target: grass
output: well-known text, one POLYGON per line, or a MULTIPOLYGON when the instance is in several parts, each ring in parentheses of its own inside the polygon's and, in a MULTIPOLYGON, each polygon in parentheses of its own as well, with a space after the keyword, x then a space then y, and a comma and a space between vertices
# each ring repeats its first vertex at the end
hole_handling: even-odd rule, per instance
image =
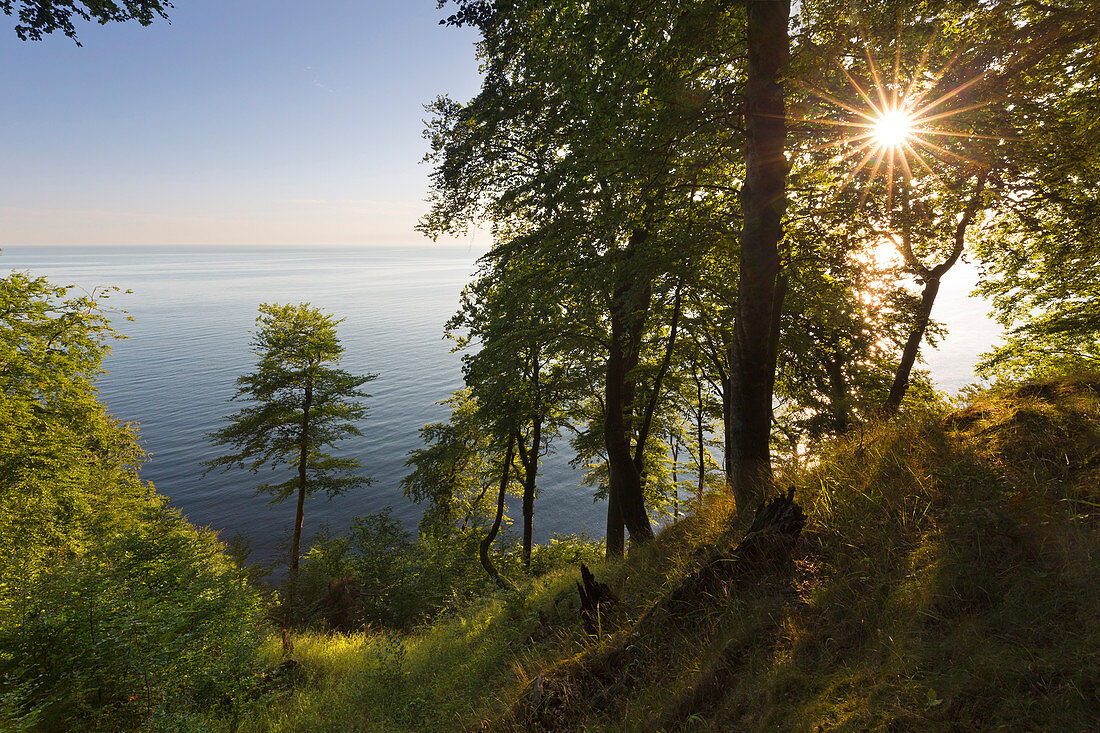
MULTIPOLYGON (((204 727, 250 731, 423 731, 533 729, 581 730, 1095 730, 1100 728, 1100 531, 1100 375, 1085 375, 988 391, 952 414, 911 416, 855 434, 823 450, 814 466, 782 476, 783 485, 796 485, 808 516, 792 576, 700 599, 677 616, 662 616, 661 601, 715 548, 728 547, 738 536, 729 501, 713 496, 701 513, 665 530, 651 546, 640 548, 625 561, 595 568, 623 601, 598 638, 587 638, 577 622, 576 571, 562 571, 531 580, 514 592, 485 597, 466 610, 407 636, 370 632, 348 635, 309 633, 295 637, 294 652, 304 672, 301 682, 258 698, 242 721, 207 720, 204 727)), ((282 650, 273 640, 265 650, 274 665, 282 650)))

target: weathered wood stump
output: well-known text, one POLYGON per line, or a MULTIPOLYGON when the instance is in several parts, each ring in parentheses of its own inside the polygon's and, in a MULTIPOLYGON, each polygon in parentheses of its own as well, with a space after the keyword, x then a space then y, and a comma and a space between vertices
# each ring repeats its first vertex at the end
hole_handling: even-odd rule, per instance
POLYGON ((788 568, 792 559, 794 547, 806 522, 804 511, 794 500, 794 487, 784 496, 776 497, 766 504, 762 502, 758 507, 753 520, 739 544, 728 554, 716 553, 671 593, 666 602, 670 610, 682 604, 692 605, 702 596, 721 592, 731 585, 748 583, 759 579, 765 575, 788 568))
POLYGON ((588 567, 582 563, 581 568, 582 583, 576 583, 580 599, 581 607, 580 616, 587 634, 594 635, 601 633, 601 617, 619 601, 606 584, 597 582, 588 567))
POLYGON ((790 559, 795 544, 807 520, 802 509, 793 499, 795 489, 791 486, 786 496, 776 497, 766 504, 761 503, 744 537, 732 553, 742 566, 741 571, 748 574, 779 563, 784 563, 790 559))

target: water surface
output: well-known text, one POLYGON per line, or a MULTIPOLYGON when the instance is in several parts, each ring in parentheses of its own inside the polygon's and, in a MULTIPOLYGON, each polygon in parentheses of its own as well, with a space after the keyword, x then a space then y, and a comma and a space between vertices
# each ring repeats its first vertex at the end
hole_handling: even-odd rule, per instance
MULTIPOLYGON (((417 432, 425 423, 447 419, 447 409, 437 404, 462 385, 460 360, 443 336, 443 325, 456 309, 459 293, 474 271, 479 252, 461 247, 427 247, 278 249, 206 247, 7 247, 0 257, 0 271, 25 270, 86 289, 110 284, 134 291, 108 301, 130 313, 134 322, 117 319, 117 327, 130 338, 115 343, 99 388, 113 415, 139 424, 143 442, 150 455, 142 475, 195 523, 251 538, 258 557, 270 557, 285 536, 295 510, 291 501, 275 506, 251 491, 259 478, 243 471, 203 474, 202 462, 223 452, 203 437, 240 405, 229 402, 235 379, 255 365, 248 343, 260 302, 307 302, 345 319, 338 332, 346 351, 342 367, 353 373, 376 372, 378 379, 368 384, 370 416, 361 426, 364 436, 345 441, 340 449, 359 457, 375 485, 330 501, 319 495, 306 508, 306 537, 323 522, 343 530, 354 516, 390 507, 411 529, 421 512, 404 498, 399 486, 408 452, 422 445, 417 432)), ((984 316, 985 303, 966 297, 973 285, 974 271, 962 268, 946 276, 934 316, 947 322, 952 333, 928 360, 941 387, 953 390, 971 381, 975 356, 992 342, 999 330, 984 316)), ((567 466, 568 456, 561 453, 547 458, 536 508, 536 541, 546 541, 552 534, 585 531, 602 537, 605 504, 592 502, 590 488, 578 486, 580 474, 567 466)))

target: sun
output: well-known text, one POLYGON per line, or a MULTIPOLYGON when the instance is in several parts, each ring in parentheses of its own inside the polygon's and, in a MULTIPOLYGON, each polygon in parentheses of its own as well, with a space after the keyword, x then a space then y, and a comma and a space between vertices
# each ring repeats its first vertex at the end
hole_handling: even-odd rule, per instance
POLYGON ((905 145, 914 131, 914 122, 907 111, 901 108, 884 111, 874 122, 873 127, 874 139, 877 144, 883 147, 897 148, 905 145))
POLYGON ((834 105, 841 115, 801 120, 806 123, 840 126, 845 132, 810 150, 840 149, 826 167, 832 168, 848 161, 855 162, 832 193, 835 198, 865 171, 868 184, 860 197, 861 206, 870 191, 870 184, 880 177, 884 179, 887 209, 892 210, 896 183, 908 183, 920 170, 936 178, 941 178, 933 167, 934 161, 951 164, 981 165, 946 145, 951 138, 1005 139, 1001 134, 993 136, 949 129, 945 124, 958 114, 985 106, 988 102, 970 102, 964 94, 990 73, 983 71, 945 90, 939 86, 960 56, 957 52, 937 74, 927 68, 929 50, 935 37, 934 32, 917 67, 903 78, 900 52, 896 53, 892 79, 881 69, 865 37, 866 65, 860 74, 859 66, 842 64, 839 69, 855 94, 831 93, 793 81, 816 97, 834 105), (857 81, 857 76, 870 76, 869 83, 857 81))

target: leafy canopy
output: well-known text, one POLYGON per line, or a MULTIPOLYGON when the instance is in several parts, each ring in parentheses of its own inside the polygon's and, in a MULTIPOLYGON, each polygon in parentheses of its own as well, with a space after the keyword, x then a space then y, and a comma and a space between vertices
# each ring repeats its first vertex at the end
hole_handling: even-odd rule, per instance
MULTIPOLYGON (((335 333, 340 320, 306 303, 282 305, 262 303, 251 345, 258 360, 255 370, 238 378, 234 400, 248 400, 251 404, 227 419, 228 424, 207 436, 216 443, 235 447, 235 452, 207 462, 209 468, 239 466, 256 473, 264 466, 274 469, 298 464, 304 454, 308 495, 322 489, 330 497, 370 483, 369 479, 353 474, 361 466, 355 458, 334 456, 324 450, 341 439, 362 434, 354 423, 365 418, 369 411, 359 400, 370 396, 359 388, 377 377, 373 374, 357 376, 336 367, 345 351, 335 333)), ((273 494, 273 501, 281 501, 299 488, 299 476, 289 476, 283 481, 261 483, 255 491, 273 494)))
POLYGON ((14 31, 21 40, 41 40, 43 36, 59 30, 76 41, 74 18, 105 24, 111 22, 135 20, 143 26, 149 26, 157 17, 168 18, 166 10, 174 6, 165 0, 123 0, 119 3, 112 0, 0 0, 0 9, 7 15, 17 15, 18 21, 14 31))

